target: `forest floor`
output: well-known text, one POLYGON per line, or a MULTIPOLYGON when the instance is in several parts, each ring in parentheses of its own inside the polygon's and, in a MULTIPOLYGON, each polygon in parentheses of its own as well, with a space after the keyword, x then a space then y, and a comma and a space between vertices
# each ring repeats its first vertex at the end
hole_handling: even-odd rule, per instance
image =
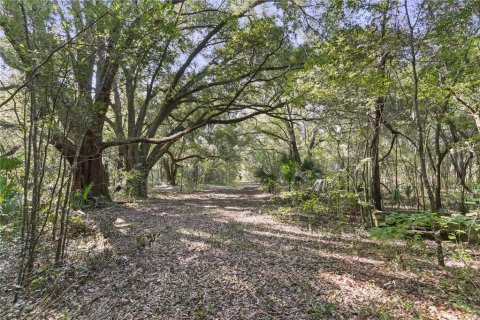
POLYGON ((339 232, 311 231, 280 221, 269 214, 276 206, 268 201, 269 196, 257 190, 256 184, 234 187, 211 188, 206 191, 179 193, 163 189, 144 202, 120 204, 90 211, 85 216, 95 224, 95 234, 79 237, 70 243, 70 256, 85 264, 84 273, 76 266, 70 277, 56 287, 55 294, 47 294, 42 300, 23 307, 22 318, 51 319, 272 319, 480 319, 476 305, 480 297, 465 297, 463 286, 479 287, 478 261, 470 261, 470 268, 461 267, 458 261, 449 259, 447 268, 441 270, 435 266, 433 248, 429 245, 423 248, 408 248, 403 241, 384 243, 372 240, 367 232, 356 230, 339 232))

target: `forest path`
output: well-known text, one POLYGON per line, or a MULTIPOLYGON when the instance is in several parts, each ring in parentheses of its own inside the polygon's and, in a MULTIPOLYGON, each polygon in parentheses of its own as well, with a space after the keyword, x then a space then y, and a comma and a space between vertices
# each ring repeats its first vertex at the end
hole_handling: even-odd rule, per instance
POLYGON ((398 318, 409 318, 408 314, 420 308, 426 313, 429 305, 435 306, 435 301, 429 301, 436 284, 418 278, 415 274, 397 269, 388 264, 390 250, 358 234, 342 234, 314 233, 278 221, 264 211, 272 206, 267 203, 268 195, 257 190, 258 185, 244 185, 236 188, 222 188, 190 193, 160 192, 147 202, 114 206, 96 211, 92 215, 108 240, 107 250, 97 245, 98 253, 91 256, 92 265, 98 264, 95 272, 85 283, 77 285, 64 295, 61 303, 74 318, 89 319, 353 319, 368 319, 380 317, 386 312, 398 318), (152 232, 157 233, 157 238, 150 247, 138 250, 138 237, 152 232))

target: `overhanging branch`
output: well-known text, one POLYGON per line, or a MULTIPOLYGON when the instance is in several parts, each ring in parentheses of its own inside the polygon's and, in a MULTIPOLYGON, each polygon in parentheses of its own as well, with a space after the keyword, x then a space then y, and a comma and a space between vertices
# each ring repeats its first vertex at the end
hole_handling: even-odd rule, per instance
POLYGON ((119 140, 114 140, 102 143, 99 149, 103 150, 109 147, 125 145, 137 143, 157 144, 164 144, 175 141, 179 139, 185 135, 194 131, 208 124, 230 124, 242 122, 246 120, 250 119, 258 115, 266 113, 273 110, 281 107, 286 104, 282 102, 266 110, 256 111, 242 117, 231 119, 217 119, 213 118, 220 115, 216 114, 204 120, 198 122, 194 124, 189 127, 182 129, 166 137, 159 138, 137 137, 119 140))

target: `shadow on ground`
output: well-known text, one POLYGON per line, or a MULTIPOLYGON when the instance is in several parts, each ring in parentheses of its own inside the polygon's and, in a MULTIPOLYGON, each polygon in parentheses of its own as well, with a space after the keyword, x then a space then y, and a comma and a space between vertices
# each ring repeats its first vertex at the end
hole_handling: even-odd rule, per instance
MULTIPOLYGON (((98 254, 110 253, 107 264, 98 267, 89 281, 75 288, 64 297, 60 304, 66 307, 72 317, 90 319, 338 319, 411 318, 421 313, 451 314, 455 319, 455 312, 442 305, 438 282, 401 269, 391 261, 395 254, 404 249, 401 243, 395 245, 379 244, 359 234, 312 233, 280 222, 261 212, 266 203, 267 196, 260 193, 255 186, 246 186, 240 189, 224 189, 166 196, 159 194, 151 201, 140 204, 119 205, 90 213, 110 245, 98 254), (156 234, 155 241, 149 246, 139 248, 139 237, 146 237, 150 234, 156 234)), ((434 270, 429 261, 422 261, 434 270)))

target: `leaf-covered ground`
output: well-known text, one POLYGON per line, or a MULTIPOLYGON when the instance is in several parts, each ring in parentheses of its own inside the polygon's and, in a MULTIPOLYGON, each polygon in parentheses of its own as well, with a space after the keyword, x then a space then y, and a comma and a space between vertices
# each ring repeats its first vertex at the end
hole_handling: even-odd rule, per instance
POLYGON ((309 231, 281 221, 266 213, 275 211, 275 207, 267 202, 268 195, 260 193, 254 185, 189 193, 160 192, 147 202, 117 205, 89 212, 86 219, 95 222, 96 234, 74 240, 70 246, 71 254, 85 263, 85 276, 76 275, 57 288, 56 292, 24 308, 21 314, 22 318, 125 319, 409 319, 415 318, 436 319, 479 319, 477 307, 480 297, 464 295, 464 289, 468 288, 475 292, 479 285, 478 261, 470 261, 471 268, 465 269, 455 260, 448 260, 449 267, 443 270, 436 268, 432 247, 407 248, 403 242, 381 243, 373 240, 363 231, 345 232, 309 231))

